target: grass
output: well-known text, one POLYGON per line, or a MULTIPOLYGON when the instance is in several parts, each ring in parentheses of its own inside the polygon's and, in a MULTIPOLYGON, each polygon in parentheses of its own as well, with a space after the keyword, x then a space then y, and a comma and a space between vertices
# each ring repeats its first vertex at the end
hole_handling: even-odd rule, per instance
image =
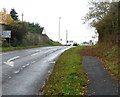
POLYGON ((86 73, 84 72, 84 68, 82 64, 82 57, 80 55, 80 51, 81 51, 83 47, 74 47, 76 48, 72 48, 64 52, 60 57, 56 63, 54 67, 53 71, 48 80, 45 86, 44 91, 44 95, 85 95, 86 91, 87 93, 87 89, 86 87, 88 82, 87 79, 86 73))
POLYGON ((102 44, 99 44, 95 46, 93 46, 92 50, 93 54, 100 58, 104 61, 106 69, 108 69, 111 75, 115 78, 120 80, 119 67, 120 62, 118 58, 120 58, 117 56, 120 56, 120 52, 118 51, 120 51, 120 47, 116 46, 111 46, 108 44, 104 44, 106 43, 102 44))
POLYGON ((0 52, 12 51, 13 50, 18 50, 31 48, 41 47, 54 46, 58 46, 56 45, 44 44, 43 45, 39 45, 29 46, 24 46, 12 47, 13 46, 7 47, 0 47, 0 52))

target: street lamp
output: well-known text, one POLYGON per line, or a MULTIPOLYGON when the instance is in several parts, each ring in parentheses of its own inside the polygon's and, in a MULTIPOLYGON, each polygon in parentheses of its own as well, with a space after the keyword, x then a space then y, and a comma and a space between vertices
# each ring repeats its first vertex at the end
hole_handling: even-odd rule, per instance
POLYGON ((68 42, 68 30, 66 30, 66 46, 68 42))
POLYGON ((60 23, 61 17, 59 17, 59 29, 58 38, 59 43, 60 41, 60 23))

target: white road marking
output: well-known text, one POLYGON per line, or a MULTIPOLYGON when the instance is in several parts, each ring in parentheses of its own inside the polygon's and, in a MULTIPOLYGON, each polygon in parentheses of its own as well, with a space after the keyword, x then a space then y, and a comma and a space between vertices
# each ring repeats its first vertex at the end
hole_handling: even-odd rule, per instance
POLYGON ((49 61, 49 63, 54 64, 55 64, 55 61, 49 61))
POLYGON ((22 70, 26 67, 30 65, 31 64, 25 64, 27 65, 23 65, 21 69, 22 70))
POLYGON ((26 66, 29 66, 31 64, 26 64, 26 66))
POLYGON ((13 60, 17 59, 21 56, 17 56, 12 58, 11 57, 8 61, 7 59, 7 62, 3 62, 3 63, 12 67, 14 67, 14 61, 13 60))
POLYGON ((14 67, 14 62, 12 61, 10 62, 3 62, 3 63, 12 67, 14 67))
POLYGON ((20 70, 23 70, 23 68, 20 68, 20 70))
POLYGON ((18 70, 13 73, 17 73, 16 74, 20 72, 19 70, 18 70))
POLYGON ((9 76, 9 80, 10 79, 13 77, 9 76))
POLYGON ((27 66, 24 66, 26 65, 22 66, 24 68, 27 66))
POLYGON ((30 56, 33 56, 38 54, 39 53, 35 53, 30 56))
POLYGON ((36 62, 37 61, 33 61, 33 62, 30 63, 32 64, 36 62))
POLYGON ((7 62, 9 62, 19 58, 21 56, 17 56, 15 57, 14 57, 8 60, 7 62))
POLYGON ((40 50, 35 50, 37 52, 40 50))

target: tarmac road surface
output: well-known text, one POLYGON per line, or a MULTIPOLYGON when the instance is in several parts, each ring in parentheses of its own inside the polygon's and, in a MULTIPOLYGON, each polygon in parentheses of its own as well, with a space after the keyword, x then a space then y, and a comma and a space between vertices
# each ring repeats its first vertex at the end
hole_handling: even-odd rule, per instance
POLYGON ((54 65, 56 60, 63 52, 72 47, 64 46, 55 46, 51 47, 47 47, 35 48, 23 50, 12 51, 8 52, 2 53, 2 59, 0 62, 3 65, 0 65, 0 66, 2 69, 2 95, 40 95, 39 89, 45 84, 45 81, 48 77, 51 72, 52 69, 54 65))

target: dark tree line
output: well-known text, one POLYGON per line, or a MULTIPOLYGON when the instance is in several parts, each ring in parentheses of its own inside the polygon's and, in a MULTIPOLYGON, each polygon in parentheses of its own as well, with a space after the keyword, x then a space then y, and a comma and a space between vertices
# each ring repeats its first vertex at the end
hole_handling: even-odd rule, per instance
POLYGON ((42 34, 44 28, 43 27, 39 27, 41 26, 37 23, 28 23, 28 28, 30 32, 42 34))

